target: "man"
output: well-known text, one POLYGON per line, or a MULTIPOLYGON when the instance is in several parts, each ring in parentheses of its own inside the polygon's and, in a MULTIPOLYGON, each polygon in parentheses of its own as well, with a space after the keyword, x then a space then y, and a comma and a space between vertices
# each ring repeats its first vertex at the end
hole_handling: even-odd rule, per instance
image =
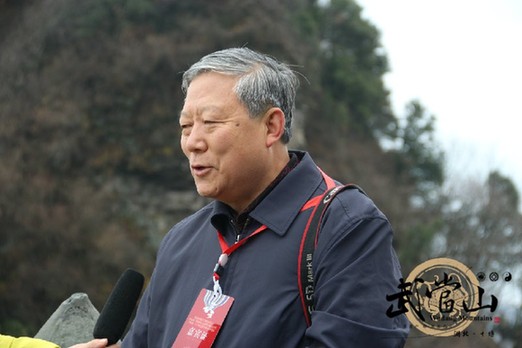
POLYGON ((314 310, 311 317, 311 325, 307 326, 298 289, 297 262, 302 235, 311 212, 307 205, 327 189, 326 182, 333 182, 319 170, 307 153, 287 150, 298 79, 288 67, 272 58, 243 47, 219 51, 205 56, 184 73, 182 88, 187 95, 179 119, 181 130, 181 147, 188 160, 198 193, 215 201, 175 225, 162 242, 150 283, 143 295, 134 321, 121 347, 172 347, 176 340, 204 338, 214 333, 186 323, 195 323, 193 311, 205 306, 205 314, 212 308, 198 296, 203 288, 212 299, 232 299, 212 347, 403 347, 408 331, 408 323, 403 315, 390 318, 385 313, 390 305, 385 296, 396 292, 401 274, 392 244, 392 230, 386 218, 363 193, 357 190, 345 190, 334 198, 326 213, 314 253, 313 272, 315 279, 314 310))

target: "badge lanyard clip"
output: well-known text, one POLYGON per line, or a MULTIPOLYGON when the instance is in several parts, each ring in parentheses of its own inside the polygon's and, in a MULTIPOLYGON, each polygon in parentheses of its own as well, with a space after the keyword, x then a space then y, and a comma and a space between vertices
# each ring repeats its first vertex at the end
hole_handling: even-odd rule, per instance
POLYGON ((219 300, 222 295, 222 291, 221 287, 219 283, 219 279, 224 269, 224 267, 228 261, 228 254, 225 252, 219 256, 219 258, 214 268, 213 277, 214 288, 213 286, 213 301, 219 301, 219 300))

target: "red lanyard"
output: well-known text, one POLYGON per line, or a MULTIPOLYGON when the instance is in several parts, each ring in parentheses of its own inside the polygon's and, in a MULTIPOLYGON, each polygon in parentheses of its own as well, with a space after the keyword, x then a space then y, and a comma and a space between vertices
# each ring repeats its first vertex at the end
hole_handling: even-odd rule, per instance
POLYGON ((246 238, 242 239, 231 245, 228 245, 224 238, 222 234, 218 232, 218 238, 222 251, 222 253, 219 258, 214 270, 214 279, 218 280, 222 271, 228 260, 228 257, 235 251, 253 237, 266 230, 268 226, 262 225, 246 238))
MULTIPOLYGON (((242 239, 231 245, 228 245, 223 236, 218 230, 217 232, 218 238, 222 251, 222 253, 219 258, 215 266, 214 271, 214 282, 218 281, 223 270, 225 265, 228 261, 229 256, 253 237, 268 229, 266 225, 262 225, 246 238, 242 239)), ((322 195, 319 195, 312 198, 306 202, 300 210, 301 211, 308 209, 317 205, 322 195)), ((335 186, 335 182, 328 176, 319 168, 320 171, 327 186, 327 191, 335 186)))
POLYGON ((230 256, 234 251, 244 244, 251 238, 267 229, 267 225, 262 225, 262 226, 255 230, 252 234, 245 238, 240 240, 233 244, 229 246, 221 233, 218 233, 218 237, 222 252, 230 256))

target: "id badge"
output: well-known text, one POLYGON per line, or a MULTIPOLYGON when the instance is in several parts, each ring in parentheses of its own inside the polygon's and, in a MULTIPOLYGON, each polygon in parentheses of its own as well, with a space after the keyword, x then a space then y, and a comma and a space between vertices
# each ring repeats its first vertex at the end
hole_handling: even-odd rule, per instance
POLYGON ((220 293, 218 294, 211 290, 202 289, 193 306, 187 318, 171 348, 210 348, 218 334, 229 311, 235 298, 220 293))

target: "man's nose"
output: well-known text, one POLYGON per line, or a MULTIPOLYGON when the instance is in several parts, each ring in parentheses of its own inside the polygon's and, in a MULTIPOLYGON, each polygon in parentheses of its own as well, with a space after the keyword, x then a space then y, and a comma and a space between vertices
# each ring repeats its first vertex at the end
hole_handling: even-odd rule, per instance
POLYGON ((203 127, 198 125, 193 125, 190 134, 186 135, 185 144, 186 150, 190 152, 199 152, 206 151, 207 147, 207 144, 203 127))

